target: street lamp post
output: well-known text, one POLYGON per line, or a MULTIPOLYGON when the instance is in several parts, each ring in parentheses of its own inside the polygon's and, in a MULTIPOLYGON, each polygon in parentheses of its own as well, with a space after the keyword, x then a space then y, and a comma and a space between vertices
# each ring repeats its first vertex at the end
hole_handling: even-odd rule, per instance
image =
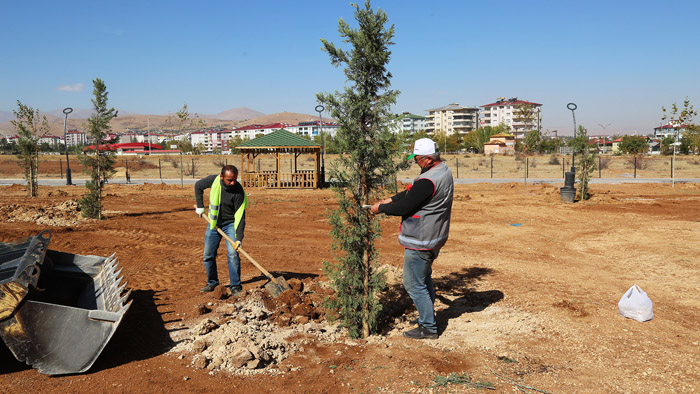
POLYGON ((67 145, 67 136, 66 129, 67 117, 73 110, 72 108, 69 107, 65 108, 61 111, 65 114, 64 123, 64 148, 66 156, 67 165, 66 172, 66 185, 72 185, 71 170, 69 164, 69 159, 67 145))
MULTIPOLYGON (((607 141, 607 133, 606 128, 612 124, 608 123, 604 125, 602 124, 597 124, 602 127, 604 136, 604 147, 607 151, 607 147, 605 145, 607 141)), ((599 146, 599 154, 600 152, 600 144, 599 146)), ((599 140, 598 138, 598 142, 599 144, 599 140)))
POLYGON ((572 154, 572 162, 571 171, 565 173, 565 178, 564 187, 560 188, 560 193, 561 201, 567 203, 573 203, 575 200, 576 189, 575 188, 575 160, 576 138, 576 124, 574 111, 577 109, 577 105, 574 103, 568 103, 567 108, 572 111, 573 120, 574 124, 574 134, 572 154))
POLYGON ((320 180, 321 185, 325 185, 325 165, 324 158, 325 146, 323 132, 322 113, 325 109, 323 105, 317 105, 314 110, 319 113, 319 131, 321 138, 321 169, 320 180))

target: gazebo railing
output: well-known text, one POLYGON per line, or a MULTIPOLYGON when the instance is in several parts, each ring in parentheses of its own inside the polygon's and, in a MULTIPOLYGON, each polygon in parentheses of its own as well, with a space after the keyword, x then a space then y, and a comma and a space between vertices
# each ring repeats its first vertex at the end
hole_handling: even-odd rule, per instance
POLYGON ((277 173, 273 171, 266 171, 255 173, 241 173, 243 187, 284 188, 315 188, 319 185, 316 171, 312 170, 301 170, 294 173, 277 173))

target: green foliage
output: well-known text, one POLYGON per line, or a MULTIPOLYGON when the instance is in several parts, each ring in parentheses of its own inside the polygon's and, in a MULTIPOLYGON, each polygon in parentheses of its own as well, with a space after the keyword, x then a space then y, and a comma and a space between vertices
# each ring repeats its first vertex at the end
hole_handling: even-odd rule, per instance
POLYGON ((527 153, 530 154, 540 151, 540 145, 542 141, 541 133, 537 130, 532 130, 525 135, 524 151, 527 153))
POLYGON ((434 377, 433 380, 435 384, 428 387, 431 388, 446 387, 451 384, 458 385, 466 385, 472 388, 481 389, 495 389, 494 384, 488 381, 474 381, 470 375, 466 374, 458 374, 453 372, 446 376, 441 376, 439 375, 434 377))
POLYGON ((673 126, 680 128, 684 126, 685 130, 679 139, 681 143, 680 150, 683 153, 700 153, 700 128, 694 124, 694 118, 699 114, 686 96, 683 103, 683 107, 679 107, 675 102, 669 110, 662 106, 663 115, 662 120, 668 120, 673 126))
POLYGON ((19 138, 17 144, 18 151, 17 155, 19 163, 25 170, 25 179, 27 182, 28 195, 35 198, 38 194, 38 167, 39 139, 48 133, 50 129, 46 116, 41 116, 39 110, 35 110, 31 107, 23 104, 17 100, 18 109, 14 111, 15 119, 11 123, 17 131, 19 138))
POLYGON ((625 136, 622 140, 619 147, 622 152, 628 154, 638 155, 646 153, 649 149, 649 145, 645 137, 639 136, 625 136))
POLYGON ((589 199, 589 181, 593 172, 596 168, 597 145, 589 144, 589 140, 587 130, 582 126, 580 125, 575 139, 571 143, 572 146, 576 155, 576 176, 579 182, 578 194, 579 200, 585 200, 589 199))
POLYGON ((409 163, 396 164, 394 159, 400 155, 403 141, 389 130, 390 108, 399 93, 390 89, 391 74, 386 69, 390 56, 389 46, 393 44, 394 26, 386 27, 388 16, 381 10, 373 11, 368 0, 363 9, 353 3, 358 29, 351 28, 343 19, 339 19, 338 30, 343 42, 352 47, 345 51, 322 38, 323 48, 329 55, 333 66, 345 65, 344 72, 350 84, 343 91, 332 94, 318 93, 317 98, 338 122, 339 128, 335 138, 339 151, 343 152, 329 172, 339 204, 338 208, 330 213, 331 232, 336 259, 335 263, 325 263, 324 268, 337 295, 333 305, 337 310, 342 323, 352 337, 365 336, 376 330, 377 316, 381 309, 377 296, 385 287, 384 275, 378 268, 378 253, 374 244, 381 231, 377 218, 361 206, 380 198, 381 189, 394 182, 397 171, 409 163))
POLYGON ((111 128, 109 122, 118 115, 116 109, 107 107, 108 95, 104 82, 97 77, 93 82, 93 93, 94 97, 92 100, 94 112, 88 119, 88 134, 95 144, 94 153, 88 152, 83 156, 78 157, 83 165, 86 173, 90 176, 90 180, 86 181, 86 194, 80 199, 81 211, 84 217, 102 219, 102 194, 105 183, 117 172, 114 168, 116 159, 112 151, 100 149, 100 145, 104 142, 111 128))

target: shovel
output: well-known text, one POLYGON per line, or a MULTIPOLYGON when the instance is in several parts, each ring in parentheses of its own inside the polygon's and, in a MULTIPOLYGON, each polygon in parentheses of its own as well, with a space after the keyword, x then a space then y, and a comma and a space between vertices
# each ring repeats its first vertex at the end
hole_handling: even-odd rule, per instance
MULTIPOLYGON (((271 296, 276 297, 286 290, 290 290, 291 288, 285 279, 281 276, 275 278, 263 267, 246 252, 240 247, 236 247, 236 243, 222 230, 217 227, 217 231, 233 246, 236 251, 242 254, 271 281, 264 285, 264 287, 271 296)), ((204 212, 201 217, 205 219, 209 223, 209 219, 204 212)))

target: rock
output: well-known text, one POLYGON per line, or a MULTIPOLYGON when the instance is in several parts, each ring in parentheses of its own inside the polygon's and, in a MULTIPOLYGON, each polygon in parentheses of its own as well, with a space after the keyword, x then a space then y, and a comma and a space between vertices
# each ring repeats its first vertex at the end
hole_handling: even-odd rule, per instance
POLYGON ((192 329, 192 332, 196 335, 204 335, 209 333, 219 327, 219 325, 210 319, 206 319, 192 329))
POLYGON ((261 366, 261 362, 259 359, 255 359, 253 360, 252 360, 247 363, 246 363, 245 367, 249 369, 256 369, 260 367, 261 366))
POLYGON ((305 324, 309 322, 309 317, 305 316, 297 316, 294 318, 294 322, 297 324, 305 324))
POLYGON ((238 368, 242 367, 250 361, 254 359, 252 353, 245 348, 236 348, 232 353, 230 357, 230 362, 232 366, 238 368))
POLYGON ((198 339, 193 343, 192 348, 192 352, 195 353, 201 353, 205 350, 207 349, 207 345, 205 341, 200 339, 198 339))
POLYGON ((230 304, 226 303, 224 304, 219 306, 216 310, 216 312, 221 314, 228 315, 235 315, 238 311, 234 304, 230 304))
POLYGON ((211 312, 211 309, 208 307, 204 305, 200 304, 195 307, 195 310, 196 314, 201 315, 211 312))
POLYGON ((207 367, 208 361, 204 356, 199 355, 195 355, 192 362, 192 366, 199 369, 203 369, 207 367))

